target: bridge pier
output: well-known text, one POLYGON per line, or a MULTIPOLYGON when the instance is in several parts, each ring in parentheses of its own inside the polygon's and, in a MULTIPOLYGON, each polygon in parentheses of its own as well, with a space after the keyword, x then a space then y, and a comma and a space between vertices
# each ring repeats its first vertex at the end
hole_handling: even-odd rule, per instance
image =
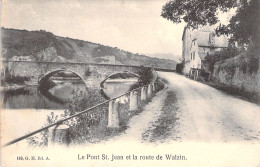
POLYGON ((68 145, 70 143, 69 132, 69 126, 65 125, 66 124, 62 124, 55 127, 51 128, 49 128, 48 143, 49 147, 51 145, 65 145, 63 144, 68 145))

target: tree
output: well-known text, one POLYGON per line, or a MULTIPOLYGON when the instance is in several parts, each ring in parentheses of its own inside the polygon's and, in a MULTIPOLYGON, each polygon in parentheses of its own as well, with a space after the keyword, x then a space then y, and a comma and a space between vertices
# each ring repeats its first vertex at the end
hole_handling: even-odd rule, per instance
POLYGON ((163 6, 161 14, 162 17, 175 23, 181 23, 183 19, 183 21, 187 23, 187 26, 196 29, 200 26, 211 25, 218 23, 218 11, 226 12, 233 8, 237 9, 236 13, 230 20, 229 25, 222 25, 220 24, 216 30, 217 35, 225 34, 231 36, 230 40, 239 42, 241 44, 247 44, 251 42, 251 41, 256 44, 259 44, 260 34, 260 27, 259 29, 260 21, 260 4, 259 0, 171 0, 163 6))

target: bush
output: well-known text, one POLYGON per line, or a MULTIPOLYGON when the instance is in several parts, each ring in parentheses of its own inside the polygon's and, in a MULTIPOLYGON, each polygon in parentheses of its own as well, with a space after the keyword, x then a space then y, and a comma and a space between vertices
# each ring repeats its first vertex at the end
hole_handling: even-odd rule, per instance
POLYGON ((85 76, 87 77, 91 75, 91 72, 89 68, 87 68, 85 72, 85 76))
POLYGON ((184 67, 184 60, 182 63, 178 63, 176 66, 176 72, 180 73, 181 74, 184 67))
MULTIPOLYGON (((71 119, 64 122, 62 122, 70 127, 69 132, 70 140, 75 143, 83 143, 87 141, 92 142, 95 140, 99 140, 104 137, 107 133, 107 115, 108 105, 103 105, 77 117, 71 119)), ((63 114, 59 116, 54 114, 53 112, 47 116, 47 121, 45 125, 46 126, 56 122, 60 119, 65 118, 80 112, 104 101, 104 99, 99 93, 97 89, 96 92, 86 90, 86 93, 78 90, 73 93, 73 100, 69 106, 67 110, 65 110, 63 114)), ((28 143, 32 146, 43 147, 48 145, 48 130, 46 130, 41 132, 38 136, 33 136, 27 139, 28 143)))
POLYGON ((145 85, 149 84, 152 80, 154 76, 153 75, 152 68, 148 67, 141 66, 140 70, 138 72, 139 77, 140 75, 140 79, 143 85, 145 85))
POLYGON ((25 83, 25 81, 29 81, 30 79, 30 77, 15 76, 9 75, 7 76, 6 76, 3 82, 3 83, 12 84, 20 84, 21 85, 25 83))

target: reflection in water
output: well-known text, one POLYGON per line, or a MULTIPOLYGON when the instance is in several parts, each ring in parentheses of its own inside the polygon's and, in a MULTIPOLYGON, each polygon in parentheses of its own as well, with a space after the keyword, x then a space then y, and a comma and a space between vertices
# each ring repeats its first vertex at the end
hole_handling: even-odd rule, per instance
POLYGON ((136 82, 105 82, 104 84, 104 88, 102 90, 106 98, 110 99, 113 98, 117 97, 137 87, 138 87, 139 84, 136 82))
MULTIPOLYGON (((13 90, 9 90, 1 91, 1 101, 4 108, 3 113, 4 118, 1 120, 9 120, 4 123, 6 127, 5 129, 9 129, 8 136, 5 136, 6 141, 9 141, 21 136, 29 132, 37 129, 43 126, 46 121, 47 115, 50 115, 51 112, 55 112, 55 114, 59 115, 63 113, 63 109, 67 108, 73 98, 73 93, 77 91, 88 92, 92 94, 97 94, 98 90, 87 87, 87 91, 85 84, 78 84, 67 82, 65 83, 60 83, 56 86, 52 88, 48 91, 41 91, 35 86, 31 86, 23 88, 13 90), (23 127, 22 130, 15 128, 10 127, 23 127)), ((117 82, 112 81, 104 83, 104 87, 101 92, 108 98, 112 98, 120 95, 138 86, 137 82, 117 82)), ((94 129, 96 128, 99 129, 96 134, 100 134, 100 130, 106 130, 107 112, 104 112, 103 116, 100 118, 101 122, 97 125, 90 128, 94 129)), ((88 135, 93 136, 91 132, 96 130, 90 130, 88 135)), ((95 114, 99 114, 100 110, 99 111, 95 114)))
MULTIPOLYGON (((31 86, 17 89, 13 90, 9 90, 1 91, 1 96, 4 108, 9 109, 62 109, 66 109, 70 103, 73 99, 73 95, 76 91, 80 91, 85 92, 86 88, 85 84, 79 83, 64 82, 58 84, 52 88, 48 91, 44 91, 39 89, 35 86, 31 86)), ((101 92, 104 97, 108 99, 116 97, 125 93, 129 91, 134 88, 138 87, 138 82, 134 81, 122 82, 115 81, 117 82, 109 81, 111 82, 105 82, 103 88, 101 92)), ((95 92, 97 91, 88 87, 88 91, 95 92)))
POLYGON ((63 84, 59 84, 48 91, 43 91, 39 90, 36 86, 33 86, 11 90, 1 91, 1 96, 3 99, 3 107, 9 109, 21 109, 25 108, 30 109, 30 108, 37 109, 65 109, 71 101, 73 96, 73 93, 77 90, 81 91, 85 91, 86 88, 84 84, 83 84, 61 83, 63 84))

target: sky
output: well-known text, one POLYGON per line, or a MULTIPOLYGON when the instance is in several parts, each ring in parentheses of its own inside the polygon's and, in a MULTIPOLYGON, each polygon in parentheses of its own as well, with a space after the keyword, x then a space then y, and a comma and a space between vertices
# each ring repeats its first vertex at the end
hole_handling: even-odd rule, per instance
POLYGON ((94 0, 76 0, 72 1, 64 0, 7 0, 2 0, 2 26, 6 28, 10 28, 32 30, 44 30, 49 31, 59 36, 67 37, 85 40, 110 46, 115 47, 135 53, 171 53, 177 55, 181 55, 182 46, 181 40, 184 24, 175 24, 161 17, 160 15, 162 7, 168 0, 94 0))
POLYGON ((72 0, 2 0, 2 5, 1 16, 2 27, 9 28, 32 30, 45 30, 59 36, 67 37, 89 41, 115 47, 135 53, 147 54, 162 53, 172 54, 181 56, 182 48, 182 34, 185 23, 175 24, 165 19, 160 16, 162 7, 169 0, 72 0))

